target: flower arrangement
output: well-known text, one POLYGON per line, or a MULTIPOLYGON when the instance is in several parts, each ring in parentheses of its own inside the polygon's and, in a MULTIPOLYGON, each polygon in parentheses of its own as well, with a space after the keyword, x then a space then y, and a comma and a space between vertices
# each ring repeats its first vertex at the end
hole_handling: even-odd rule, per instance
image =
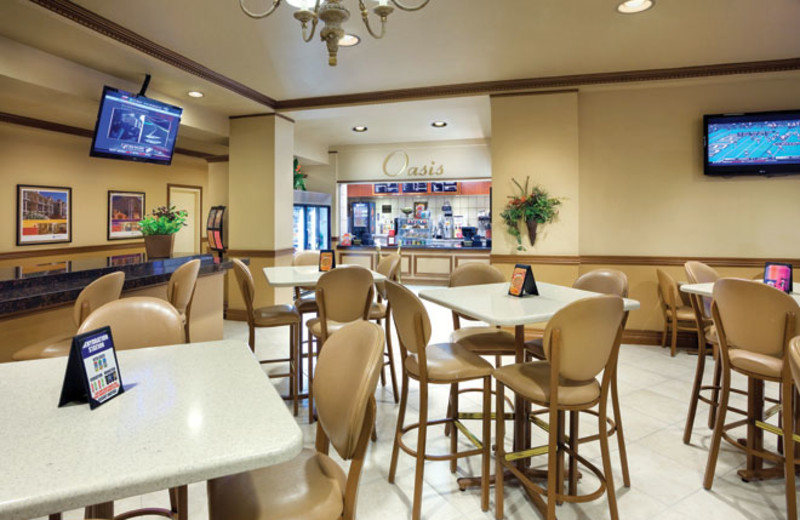
POLYGON ((535 243, 537 225, 553 222, 558 214, 558 207, 562 202, 560 198, 551 197, 541 186, 535 185, 529 188, 529 177, 527 177, 524 186, 514 179, 510 179, 519 190, 518 194, 509 196, 510 200, 500 215, 504 222, 507 232, 516 238, 518 251, 526 250, 522 245, 521 233, 519 227, 519 221, 524 220, 528 227, 531 246, 535 243))
POLYGON ((177 210, 175 206, 161 206, 152 210, 151 214, 147 216, 139 222, 140 230, 144 236, 161 235, 170 235, 178 232, 181 228, 185 226, 188 213, 186 210, 177 210))

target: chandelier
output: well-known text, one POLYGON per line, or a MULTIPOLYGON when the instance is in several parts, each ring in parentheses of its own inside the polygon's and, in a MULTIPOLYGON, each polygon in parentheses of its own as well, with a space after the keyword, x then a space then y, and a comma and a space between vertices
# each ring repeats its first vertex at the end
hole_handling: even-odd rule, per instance
MULTIPOLYGON (((323 26, 320 32, 320 39, 327 44, 330 66, 336 66, 339 40, 346 34, 342 26, 350 17, 350 13, 341 0, 285 0, 289 4, 297 9, 293 16, 301 23, 303 40, 308 43, 314 36, 318 23, 322 22, 323 26), (309 22, 311 26, 309 31, 309 22)), ((386 20, 396 7, 404 11, 417 11, 426 6, 430 0, 422 0, 418 6, 406 6, 399 0, 367 0, 377 3, 371 10, 380 19, 380 32, 375 32, 370 23, 369 12, 363 0, 358 0, 361 17, 370 35, 377 39, 383 38, 386 31, 386 20)), ((273 13, 280 5, 283 0, 272 0, 272 6, 262 12, 254 12, 245 6, 245 0, 239 0, 240 6, 244 13, 250 17, 258 19, 266 17, 273 13)))

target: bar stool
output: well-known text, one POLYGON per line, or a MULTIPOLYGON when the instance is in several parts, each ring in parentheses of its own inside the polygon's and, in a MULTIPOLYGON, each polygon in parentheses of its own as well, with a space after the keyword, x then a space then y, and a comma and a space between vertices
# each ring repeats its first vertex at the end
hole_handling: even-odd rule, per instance
POLYGON ((403 366, 402 390, 388 481, 393 484, 396 472, 399 448, 416 458, 415 483, 412 510, 412 520, 420 519, 424 465, 425 460, 451 460, 451 473, 456 471, 455 463, 458 458, 481 455, 481 509, 486 512, 489 506, 491 391, 491 375, 493 367, 480 356, 462 347, 457 343, 428 344, 431 334, 431 324, 427 312, 418 297, 405 287, 387 280, 386 287, 399 339, 403 366), (450 385, 475 380, 483 382, 482 401, 482 436, 480 441, 471 434, 464 433, 477 449, 457 452, 457 431, 463 427, 457 416, 458 409, 455 403, 451 403, 451 414, 444 419, 428 420, 428 400, 429 384, 445 384, 450 385), (452 424, 450 453, 445 455, 431 455, 426 450, 427 427, 438 424, 452 424), (419 381, 420 392, 419 419, 417 423, 404 425, 407 404, 410 378, 419 381), (414 429, 418 430, 416 450, 408 446, 401 440, 404 434, 414 429))
MULTIPOLYGON (((293 304, 295 308, 300 315, 301 320, 300 335, 299 341, 300 345, 300 352, 304 358, 308 355, 302 353, 302 346, 304 342, 304 329, 303 325, 305 321, 304 314, 311 314, 316 315, 318 311, 315 292, 315 287, 294 287, 294 299, 293 304)), ((320 251, 299 251, 293 257, 292 266, 317 266, 319 263, 320 251)), ((301 376, 299 379, 299 390, 303 391, 303 381, 301 376)), ((310 353, 311 347, 311 339, 309 336, 308 341, 308 350, 310 353)))
MULTIPOLYGON (((759 478, 762 471, 761 465, 764 459, 784 465, 787 488, 790 484, 794 491, 794 470, 788 471, 788 465, 794 466, 793 454, 786 456, 763 449, 763 430, 785 435, 784 455, 791 450, 791 424, 793 420, 793 391, 789 354, 789 342, 797 331, 797 319, 800 314, 800 306, 792 297, 773 287, 754 281, 724 278, 715 282, 711 309, 718 336, 722 366, 721 388, 716 420, 703 483, 705 490, 712 488, 721 441, 724 439, 747 454, 747 468, 738 472, 745 481, 759 478), (748 377, 748 413, 745 419, 726 424, 732 370, 748 377), (764 423, 763 397, 764 382, 773 382, 781 384, 781 405, 783 429, 764 423), (728 430, 743 425, 747 425, 747 443, 743 444, 729 435, 728 430)), ((797 519, 796 491, 786 495, 788 519, 797 519)))
MULTIPOLYGON (((336 268, 320 276, 316 288, 316 300, 318 308, 318 317, 309 320, 307 324, 310 336, 316 339, 318 352, 322 350, 327 339, 348 324, 360 320, 368 321, 374 294, 373 279, 371 272, 363 267, 354 266, 336 268)), ((314 407, 313 386, 309 383, 309 423, 314 421, 314 407)), ((310 348, 308 358, 309 381, 313 380, 313 365, 314 351, 310 348)))
POLYGON ((656 269, 658 280, 658 295, 660 300, 665 322, 665 326, 662 336, 662 345, 666 344, 667 335, 671 333, 671 356, 674 357, 677 351, 677 334, 680 330, 698 333, 698 328, 695 319, 694 312, 691 307, 679 304, 681 301, 676 281, 671 276, 661 269, 656 269))
POLYGON ((555 519, 556 502, 583 502, 596 499, 607 492, 611 520, 616 520, 618 516, 609 451, 607 425, 607 399, 616 366, 622 332, 623 302, 619 296, 606 295, 579 300, 559 310, 547 324, 544 335, 545 361, 507 365, 495 370, 494 375, 497 382, 496 413, 496 518, 503 519, 504 471, 508 470, 523 483, 538 508, 550 519, 555 519), (506 386, 525 399, 549 410, 549 426, 547 490, 529 479, 521 460, 541 453, 544 447, 516 453, 505 453, 505 416, 503 393, 506 386), (577 453, 578 439, 578 413, 592 408, 598 405, 598 429, 603 467, 602 471, 577 453), (597 476, 600 487, 591 493, 577 496, 577 466, 578 462, 597 476), (568 476, 569 492, 564 494, 563 457, 565 453, 570 455, 568 476), (565 411, 570 413, 569 440, 565 435, 565 411), (596 379, 602 370, 603 374, 601 384, 596 379), (547 495, 546 504, 539 495, 547 495))
MULTIPOLYGON (((95 310, 106 303, 119 299, 125 281, 125 272, 117 271, 98 278, 85 287, 78 296, 73 307, 73 321, 76 327, 80 327, 84 320, 95 310)), ((27 346, 14 353, 12 357, 15 361, 19 361, 66 356, 69 352, 72 342, 72 336, 58 338, 53 338, 27 346)))
POLYGON ((258 360, 260 364, 289 363, 289 372, 274 374, 269 374, 269 378, 289 378, 290 384, 289 396, 284 396, 283 399, 291 399, 293 403, 293 412, 296 417, 298 413, 298 383, 300 372, 299 343, 300 316, 293 306, 287 305, 277 305, 254 308, 255 285, 252 275, 247 265, 238 259, 232 258, 234 273, 246 306, 249 332, 248 344, 255 355, 255 327, 262 327, 267 328, 285 326, 289 326, 289 357, 285 358, 258 360))
MULTIPOLYGON (((394 355, 391 340, 391 307, 388 301, 385 288, 385 282, 379 281, 374 283, 378 300, 372 303, 369 314, 369 319, 374 320, 380 325, 383 320, 385 320, 385 335, 386 347, 384 367, 381 372, 381 382, 382 386, 386 386, 385 368, 388 364, 390 374, 394 399, 395 403, 399 403, 399 395, 394 363, 394 355)), ((398 254, 390 254, 381 259, 376 269, 377 272, 383 275, 389 280, 394 281, 398 281, 401 259, 398 254)))
POLYGON ((167 299, 180 314, 184 322, 186 342, 190 342, 190 324, 191 308, 201 262, 198 258, 183 264, 174 271, 170 278, 167 289, 167 299))
MULTIPOLYGON (((785 462, 785 466, 784 471, 786 488, 787 510, 791 510, 791 503, 796 501, 795 475, 797 462, 795 449, 797 448, 795 443, 800 442, 799 434, 800 432, 800 427, 797 422, 784 419, 783 424, 783 431, 785 462)), ((800 385, 800 335, 791 340, 789 346, 788 359, 795 390, 792 391, 793 397, 798 398, 796 392, 800 385)))

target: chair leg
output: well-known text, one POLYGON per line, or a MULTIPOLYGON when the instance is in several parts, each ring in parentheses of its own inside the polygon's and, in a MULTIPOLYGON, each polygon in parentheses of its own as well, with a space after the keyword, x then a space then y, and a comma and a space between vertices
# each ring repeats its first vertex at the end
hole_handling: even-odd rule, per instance
POLYGON ((491 377, 484 378, 482 413, 482 454, 481 497, 481 507, 484 512, 489 510, 489 492, 491 473, 490 465, 491 455, 491 377))
POLYGON ((504 443, 505 432, 504 411, 505 407, 504 394, 504 385, 498 381, 496 383, 496 403, 495 407, 496 413, 496 429, 495 440, 496 448, 495 457, 496 461, 495 468, 495 516, 497 520, 502 520, 504 517, 504 469, 505 448, 504 443))
POLYGON ((599 430, 601 454, 603 465, 603 471, 606 484, 606 490, 610 516, 611 520, 618 520, 618 511, 612 470, 610 460, 610 453, 608 440, 607 419, 607 399, 602 399, 599 406, 599 430))
POLYGON ((390 483, 394 483, 399 449, 399 440, 401 435, 401 431, 404 425, 404 421, 408 397, 409 378, 404 371, 402 381, 402 388, 399 408, 396 428, 393 446, 388 481, 390 483))
MULTIPOLYGON (((459 408, 458 405, 458 385, 452 384, 450 387, 449 406, 448 417, 458 421, 459 408)), ((450 425, 450 452, 453 456, 457 451, 458 429, 453 421, 450 425)), ((457 469, 457 460, 454 458, 450 460, 450 469, 451 473, 455 473, 457 469)))
POLYGON ((314 419, 313 381, 313 363, 314 355, 313 344, 314 346, 313 336, 309 330, 308 366, 308 413, 309 423, 313 423, 314 419))
POLYGON ((556 504, 560 506, 563 504, 563 499, 561 498, 564 494, 565 466, 565 462, 566 450, 562 448, 566 445, 566 435, 565 412, 561 410, 558 415, 557 433, 559 450, 557 452, 558 463, 557 467, 556 488, 557 499, 556 504))
POLYGON ((60 513, 55 513, 57 514, 52 514, 48 516, 48 520, 62 520, 62 514, 60 513))
MULTIPOLYGON (((427 383, 420 382, 419 424, 417 446, 415 473, 415 479, 412 509, 412 520, 419 520, 421 517, 421 511, 423 484, 425 455, 427 431, 428 411, 428 392, 427 383)), ((456 431, 454 427, 453 433, 456 431)))
POLYGON ((392 386, 394 400, 397 405, 399 399, 398 388, 395 366, 394 365, 394 356, 391 338, 391 320, 388 314, 385 323, 385 330, 386 328, 385 336, 390 375, 392 386))
MULTIPOLYGON (((569 419, 570 428, 569 439, 570 446, 574 453, 577 453, 579 445, 578 441, 579 437, 579 412, 570 410, 569 419)), ((569 459, 568 474, 568 495, 577 495, 577 486, 578 482, 577 475, 577 458, 570 453, 569 459)))
MULTIPOLYGON (((452 396, 453 392, 458 393, 458 383, 451 383, 450 396, 448 399, 448 404, 446 413, 446 417, 452 417, 452 396)), ((450 436, 451 432, 455 427, 450 423, 445 423, 444 432, 444 436, 450 436)))
POLYGON ((662 332, 662 336, 660 345, 663 347, 666 347, 666 344, 669 327, 669 323, 670 322, 665 319, 665 323, 664 328, 662 332))
MULTIPOLYGON (((300 313, 300 322, 298 328, 298 349, 299 353, 298 360, 298 366, 302 367, 302 360, 303 350, 302 346, 304 341, 303 332, 305 324, 304 323, 304 314, 300 313)), ((298 393, 303 391, 302 368, 298 370, 298 393)))
POLYGON ((792 519, 797 519, 797 493, 795 483, 795 443, 793 438, 794 422, 793 418, 794 401, 793 396, 795 393, 794 387, 790 381, 784 380, 781 385, 783 417, 783 431, 784 447, 785 469, 785 478, 787 513, 787 518, 792 519))
MULTIPOLYGON (((385 364, 381 366, 380 377, 381 382, 381 386, 384 387, 386 386, 386 381, 385 364)), ((382 320, 378 319, 377 318, 376 322, 379 326, 382 325, 382 320)))
POLYGON ((302 370, 299 368, 302 366, 299 348, 299 334, 300 324, 290 326, 290 378, 291 392, 293 403, 293 415, 296 417, 299 411, 298 399, 299 393, 299 389, 298 385, 302 370))
POLYGON ((549 420, 550 427, 549 431, 548 454, 548 470, 547 501, 546 520, 556 520, 555 510, 557 498, 556 497, 558 486, 557 482, 560 477, 558 474, 559 453, 560 449, 558 442, 559 434, 557 426, 559 423, 559 411, 555 403, 550 403, 549 420))
POLYGON ((170 504, 170 508, 173 513, 175 520, 188 520, 189 517, 188 512, 188 487, 186 485, 175 488, 169 488, 170 504))
POLYGON ((630 477, 628 465, 626 446, 624 436, 618 390, 617 365, 614 368, 614 376, 612 380, 610 389, 612 400, 612 404, 614 416, 620 461, 623 478, 623 483, 625 487, 630 488, 630 477))
POLYGON ((717 351, 717 355, 715 359, 714 375, 712 385, 711 399, 712 403, 708 421, 708 425, 709 429, 713 429, 714 427, 717 414, 717 410, 719 405, 720 384, 722 367, 722 363, 719 352, 719 347, 714 347, 717 351))
MULTIPOLYGON (((722 438, 722 431, 724 427, 730 392, 730 368, 723 366, 720 398, 717 402, 717 410, 711 444, 709 450, 709 454, 705 471, 703 486, 708 490, 712 488, 714 476, 722 438)), ((717 364, 722 364, 721 361, 721 354, 717 364)))
POLYGON ((698 357, 695 376, 690 400, 688 413, 685 425, 683 439, 684 444, 690 444, 691 436, 695 419, 702 383, 704 371, 706 346, 704 340, 698 350, 698 357))
POLYGON ((677 333, 678 329, 677 325, 677 321, 673 321, 672 325, 671 344, 671 357, 675 356, 677 352, 677 333))

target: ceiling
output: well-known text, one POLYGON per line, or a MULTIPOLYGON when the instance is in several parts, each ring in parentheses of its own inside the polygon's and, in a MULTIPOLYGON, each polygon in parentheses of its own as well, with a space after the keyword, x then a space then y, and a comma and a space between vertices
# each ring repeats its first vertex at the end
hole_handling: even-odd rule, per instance
MULTIPOLYGON (((750 0, 657 1, 654 9, 638 15, 621 15, 614 11, 618 0, 435 0, 418 12, 395 11, 389 18, 386 38, 375 41, 365 34, 354 0, 342 0, 355 15, 344 27, 363 38, 359 46, 340 50, 338 67, 328 67, 324 44, 317 39, 304 44, 291 7, 284 2, 272 16, 256 21, 244 15, 233 0, 139 0, 132 2, 101 0, 2 0, 0 10, 0 111, 91 129, 103 83, 136 91, 146 73, 153 76, 148 95, 186 107, 179 146, 215 153, 225 153, 228 116, 272 112, 272 102, 480 82, 798 58, 800 54, 800 0, 773 0, 756 3, 750 0), (176 67, 53 12, 75 4, 132 32, 187 59, 191 66, 176 67), (207 95, 199 101, 185 97, 188 90, 201 90, 207 95), (211 72, 201 77, 186 68, 211 72)), ((296 133, 329 145, 489 137, 489 104, 486 95, 374 104, 285 112, 297 122, 296 133), (432 129, 429 123, 438 118, 449 122, 447 129, 432 129), (349 129, 363 123, 370 131, 357 135, 349 129)), ((269 0, 246 0, 253 10, 266 6, 269 0)))

